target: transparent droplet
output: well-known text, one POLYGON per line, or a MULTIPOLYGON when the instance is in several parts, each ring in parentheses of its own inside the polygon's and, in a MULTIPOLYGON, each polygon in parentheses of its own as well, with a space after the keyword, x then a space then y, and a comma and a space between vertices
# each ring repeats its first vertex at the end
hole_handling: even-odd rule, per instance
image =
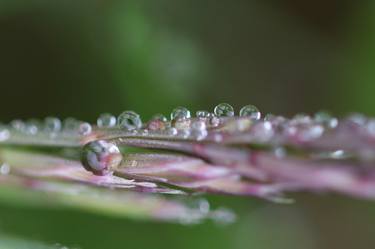
POLYGON ((210 116, 210 112, 209 112, 205 110, 200 110, 196 112, 196 117, 202 119, 208 118, 210 116))
POLYGON ((63 131, 66 132, 77 132, 79 128, 80 122, 73 118, 66 118, 63 122, 63 131))
POLYGON ((171 136, 177 135, 178 132, 176 128, 172 127, 169 127, 166 131, 168 135, 172 135, 171 136))
POLYGON ((34 135, 37 134, 40 129, 41 125, 39 121, 34 119, 33 119, 31 120, 30 120, 25 123, 24 132, 30 135, 34 135))
POLYGON ((13 129, 19 131, 23 131, 25 127, 25 123, 21 120, 17 120, 19 119, 11 121, 11 123, 10 124, 13 129))
POLYGON ((166 117, 162 114, 155 114, 152 118, 151 120, 156 120, 164 122, 167 122, 168 121, 167 117, 166 117))
POLYGON ((230 117, 234 116, 234 111, 233 107, 229 104, 225 103, 221 103, 214 108, 214 112, 216 116, 221 117, 230 117))
POLYGON ((44 130, 48 132, 55 133, 60 131, 62 126, 60 119, 59 119, 55 117, 46 117, 44 121, 44 130))
POLYGON ((191 126, 191 134, 195 139, 200 140, 204 139, 207 135, 208 133, 206 127, 206 125, 204 121, 199 120, 194 122, 193 122, 191 126))
POLYGON ((105 114, 101 114, 97 120, 97 126, 101 128, 110 128, 115 126, 116 124, 116 117, 111 114, 107 113, 103 113, 105 114))
POLYGON ((178 107, 174 109, 171 113, 171 120, 186 119, 190 118, 191 116, 190 112, 187 108, 183 107, 178 107))
POLYGON ((210 117, 209 122, 210 126, 215 127, 219 125, 221 121, 219 120, 221 119, 215 116, 211 116, 213 117, 210 117))
POLYGON ((375 119, 371 119, 366 123, 365 128, 370 136, 375 137, 375 119))
POLYGON ((0 124, 0 142, 8 140, 10 136, 10 132, 7 126, 2 124, 0 124))
POLYGON ((82 122, 79 126, 78 133, 81 135, 89 135, 92 131, 92 127, 89 123, 85 122, 83 124, 82 122))
POLYGON ((8 175, 10 172, 10 168, 9 164, 5 163, 0 163, 0 174, 3 175, 8 175))
POLYGON ((96 175, 105 175, 110 173, 119 166, 122 160, 122 155, 119 149, 115 144, 102 140, 99 140, 88 143, 82 148, 81 157, 81 162, 85 169, 91 172, 96 175))
POLYGON ((240 116, 244 117, 248 117, 253 120, 259 120, 261 118, 261 114, 257 107, 256 107, 252 105, 247 105, 243 107, 242 107, 240 111, 240 116))
POLYGON ((320 111, 314 115, 314 120, 319 123, 320 123, 325 126, 330 128, 334 128, 337 127, 338 123, 338 122, 337 118, 332 117, 329 113, 322 111, 320 111))
POLYGON ((136 113, 132 111, 126 111, 119 115, 117 122, 118 120, 118 125, 122 128, 126 128, 124 129, 131 130, 138 129, 142 127, 142 122, 140 116, 136 113))
POLYGON ((298 113, 300 114, 296 114, 290 121, 291 124, 310 124, 311 122, 312 121, 310 116, 306 114, 302 113, 298 113))
POLYGON ((181 138, 186 138, 190 137, 191 133, 192 132, 188 129, 181 129, 183 130, 178 130, 178 136, 183 137, 181 138))
POLYGON ((252 128, 253 135, 257 142, 263 143, 267 142, 272 139, 272 138, 274 134, 274 130, 271 123, 272 122, 266 121, 263 122, 255 123, 253 127, 252 128))

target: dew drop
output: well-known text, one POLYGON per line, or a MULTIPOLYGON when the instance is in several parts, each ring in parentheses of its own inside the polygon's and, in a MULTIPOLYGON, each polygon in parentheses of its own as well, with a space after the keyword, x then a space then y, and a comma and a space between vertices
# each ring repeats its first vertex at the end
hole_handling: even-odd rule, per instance
POLYGON ((220 103, 222 104, 218 104, 214 109, 214 112, 216 116, 221 117, 230 117, 234 116, 234 111, 233 107, 229 104, 225 103, 220 103))
POLYGON ((244 117, 248 117, 253 120, 259 120, 261 118, 261 114, 257 107, 256 107, 252 105, 247 105, 243 107, 242 107, 240 111, 240 116, 244 117))
POLYGON ((314 115, 314 120, 319 123, 320 123, 325 126, 330 128, 334 128, 337 127, 338 123, 338 122, 337 118, 332 117, 329 113, 321 111, 314 115))
POLYGON ((10 133, 7 127, 8 126, 6 126, 2 124, 0 124, 0 142, 3 141, 7 141, 5 140, 9 139, 10 135, 10 133))
POLYGON ((13 129, 19 131, 23 131, 25 127, 25 123, 21 120, 17 120, 19 119, 11 121, 11 123, 10 124, 13 129))
POLYGON ((151 120, 155 120, 163 122, 167 122, 168 121, 167 117, 166 117, 162 114, 155 114, 152 118, 151 120))
POLYGON ((66 132, 77 132, 77 131, 79 128, 80 122, 73 118, 66 118, 63 122, 63 131, 66 132))
POLYGON ((191 126, 191 135, 198 140, 200 140, 204 139, 207 135, 208 131, 207 133, 206 125, 204 121, 199 120, 194 122, 193 122, 191 126))
POLYGON ((168 135, 173 136, 177 135, 178 132, 176 128, 172 127, 171 127, 166 130, 166 131, 168 135))
POLYGON ((24 128, 24 131, 26 134, 33 135, 37 134, 41 126, 40 122, 37 120, 32 119, 32 120, 27 121, 24 128))
POLYGON ((204 119, 209 117, 210 116, 210 112, 209 112, 205 110, 200 110, 196 112, 196 117, 200 119, 204 119))
POLYGON ((132 111, 126 111, 122 113, 119 116, 117 121, 119 126, 128 130, 132 130, 141 128, 142 126, 142 122, 140 116, 136 113, 132 111))
POLYGON ((115 126, 116 124, 116 117, 111 114, 107 113, 103 113, 105 114, 101 114, 97 120, 97 126, 101 128, 110 128, 115 126))
POLYGON ((79 126, 78 133, 81 135, 89 135, 92 131, 92 127, 89 123, 85 122, 83 124, 82 122, 79 126))
POLYGON ((3 164, 0 163, 1 165, 0 166, 0 174, 3 175, 8 175, 10 172, 10 168, 9 164, 5 163, 1 163, 3 164))
POLYGON ((187 108, 183 107, 176 107, 171 113, 170 118, 171 116, 171 120, 186 119, 190 118, 191 116, 190 112, 187 108))
POLYGON ((122 160, 122 155, 119 149, 115 144, 102 140, 98 140, 89 143, 85 145, 82 149, 81 156, 81 161, 84 168, 89 171, 96 175, 106 175, 112 172, 118 166, 119 166, 122 160))
POLYGON ((62 126, 61 122, 58 118, 54 117, 46 117, 44 121, 44 130, 48 132, 55 133, 60 131, 62 126))

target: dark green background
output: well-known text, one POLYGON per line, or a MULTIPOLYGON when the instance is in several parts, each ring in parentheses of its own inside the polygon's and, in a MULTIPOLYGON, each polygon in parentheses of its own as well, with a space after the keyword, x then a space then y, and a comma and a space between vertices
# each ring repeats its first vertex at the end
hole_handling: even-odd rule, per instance
MULTIPOLYGON (((0 0, 0 118, 5 122, 18 118, 42 118, 48 115, 55 115, 64 118, 69 116, 93 122, 100 113, 107 112, 117 114, 126 109, 134 109, 145 119, 157 112, 168 114, 177 104, 193 109, 212 109, 218 102, 230 102, 237 108, 250 103, 259 107, 261 111, 289 115, 299 112, 312 113, 321 109, 329 110, 340 116, 352 112, 375 114, 373 97, 375 90, 375 5, 370 1, 212 1, 185 0, 135 1, 101 0, 84 1, 0 0)), ((0 233, 8 236, 39 241, 49 244, 57 242, 70 247, 77 246, 82 249, 107 248, 327 248, 372 248, 375 242, 372 233, 375 228, 375 206, 373 202, 356 200, 342 197, 303 194, 295 196, 298 203, 288 206, 271 204, 258 200, 228 197, 215 199, 220 204, 233 208, 240 215, 237 223, 222 227, 210 223, 187 227, 179 225, 135 221, 83 213, 76 210, 56 210, 18 206, 2 203, 0 207, 0 233)))

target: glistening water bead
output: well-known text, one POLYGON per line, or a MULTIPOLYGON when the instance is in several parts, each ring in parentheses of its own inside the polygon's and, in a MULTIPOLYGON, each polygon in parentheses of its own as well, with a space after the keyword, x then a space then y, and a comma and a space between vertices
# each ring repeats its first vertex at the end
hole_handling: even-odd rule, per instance
POLYGON ((119 115, 119 116, 117 121, 119 126, 128 130, 133 130, 138 129, 142 127, 142 122, 139 115, 136 113, 132 111, 126 111, 119 115))
POLYGON ((259 120, 261 118, 261 114, 257 107, 256 107, 252 105, 247 105, 243 107, 242 107, 240 111, 239 115, 243 117, 248 117, 253 120, 259 120))
POLYGON ((116 117, 111 114, 107 113, 103 113, 105 114, 101 114, 97 120, 97 126, 101 128, 110 128, 115 126, 116 124, 116 117))
POLYGON ((122 160, 122 155, 119 149, 115 144, 102 140, 97 140, 99 141, 94 141, 87 144, 82 148, 81 157, 81 162, 84 168, 89 171, 96 175, 106 175, 111 173, 115 168, 119 166, 122 160))
POLYGON ((234 111, 233 107, 229 104, 225 103, 221 103, 214 108, 214 112, 216 116, 221 117, 230 117, 234 116, 234 111))
POLYGON ((190 112, 187 108, 183 107, 176 107, 171 113, 171 120, 186 119, 190 118, 191 116, 190 112))

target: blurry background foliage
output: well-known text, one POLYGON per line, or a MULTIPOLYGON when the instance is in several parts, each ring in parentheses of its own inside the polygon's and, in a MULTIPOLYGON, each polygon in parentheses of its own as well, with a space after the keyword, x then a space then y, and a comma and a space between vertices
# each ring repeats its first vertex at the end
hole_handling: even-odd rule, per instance
MULTIPOLYGON (((375 69, 375 1, 291 1, 225 1, 171 0, 149 1, 90 0, 0 0, 0 72, 1 78, 0 119, 5 122, 18 118, 41 118, 48 115, 55 115, 62 118, 70 116, 94 122, 99 113, 106 112, 117 114, 126 109, 134 109, 146 119, 156 112, 168 114, 173 107, 180 105, 193 109, 210 109, 219 102, 230 102, 236 107, 250 103, 259 107, 262 111, 288 115, 300 112, 312 113, 320 109, 329 110, 338 115, 356 111, 374 115, 375 69)), ((50 244, 57 242, 71 247, 90 248, 303 248, 370 248, 375 242, 372 232, 375 228, 375 212, 373 203, 332 196, 299 195, 297 204, 290 206, 275 205, 252 199, 209 197, 214 204, 230 206, 239 214, 239 221, 224 228, 210 223, 191 227, 117 219, 70 210, 53 210, 46 208, 0 203, 0 248, 19 248, 25 239, 50 244)))

